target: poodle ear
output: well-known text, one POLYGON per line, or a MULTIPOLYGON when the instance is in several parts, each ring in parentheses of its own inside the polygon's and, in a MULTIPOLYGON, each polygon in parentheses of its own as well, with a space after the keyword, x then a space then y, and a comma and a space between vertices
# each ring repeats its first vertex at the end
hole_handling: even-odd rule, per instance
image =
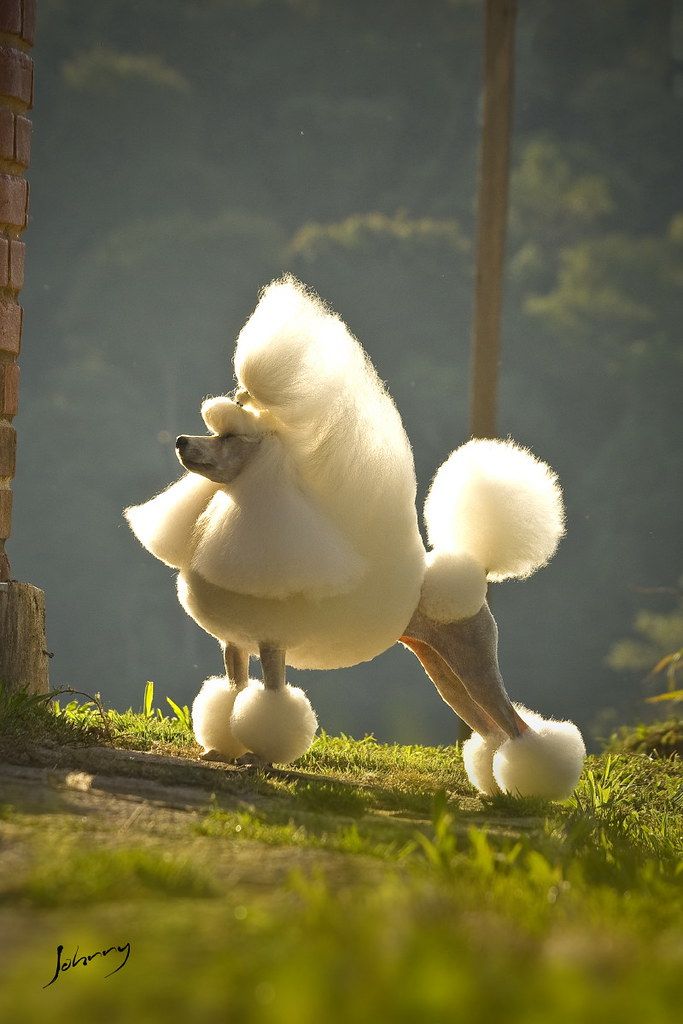
POLYGON ((211 481, 194 473, 187 473, 179 480, 145 503, 125 509, 124 515, 132 531, 143 546, 164 563, 174 568, 183 569, 188 565, 191 555, 191 540, 196 521, 204 511, 218 489, 218 485, 211 481))

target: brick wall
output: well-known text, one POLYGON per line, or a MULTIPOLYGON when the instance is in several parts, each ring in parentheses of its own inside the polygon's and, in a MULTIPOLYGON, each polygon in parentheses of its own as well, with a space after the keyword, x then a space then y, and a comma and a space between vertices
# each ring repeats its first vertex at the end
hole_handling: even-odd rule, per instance
POLYGON ((33 62, 28 52, 33 44, 35 21, 35 0, 0 0, 0 581, 10 579, 10 568, 4 545, 11 533, 12 499, 11 487, 16 465, 16 435, 12 422, 18 410, 19 388, 19 357, 21 345, 23 310, 19 302, 19 292, 23 284, 25 244, 19 239, 28 222, 29 187, 24 175, 30 160, 31 122, 27 115, 33 104, 33 62))

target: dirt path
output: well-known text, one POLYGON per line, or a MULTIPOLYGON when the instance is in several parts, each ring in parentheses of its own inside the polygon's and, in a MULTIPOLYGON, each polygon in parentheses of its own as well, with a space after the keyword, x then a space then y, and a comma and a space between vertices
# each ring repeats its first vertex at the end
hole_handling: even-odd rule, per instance
POLYGON ((305 774, 273 770, 267 777, 252 770, 184 758, 101 747, 63 748, 36 746, 12 753, 10 763, 0 760, 0 806, 4 804, 19 811, 0 821, 0 896, 30 870, 37 841, 44 849, 46 837, 53 835, 57 848, 64 839, 113 849, 139 845, 186 858, 207 869, 221 885, 234 889, 272 889, 285 881, 294 867, 306 871, 314 865, 342 883, 382 870, 370 857, 351 858, 332 851, 273 845, 227 837, 219 841, 199 833, 198 825, 217 802, 223 810, 269 810, 287 805, 277 787, 278 778, 314 778, 305 774))

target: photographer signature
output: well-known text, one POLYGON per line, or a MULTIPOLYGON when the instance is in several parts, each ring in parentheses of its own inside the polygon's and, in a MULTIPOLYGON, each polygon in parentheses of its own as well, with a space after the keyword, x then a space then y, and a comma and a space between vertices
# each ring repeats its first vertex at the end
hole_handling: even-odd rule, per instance
POLYGON ((53 978, 43 988, 49 987, 57 980, 61 973, 65 972, 79 964, 87 965, 97 957, 104 957, 113 952, 125 953, 125 957, 119 965, 104 977, 108 977, 117 972, 127 963, 131 950, 131 943, 127 942, 122 945, 112 946, 106 949, 98 951, 88 955, 78 955, 78 945, 71 959, 62 957, 64 946, 58 945, 56 951, 56 968, 53 978))

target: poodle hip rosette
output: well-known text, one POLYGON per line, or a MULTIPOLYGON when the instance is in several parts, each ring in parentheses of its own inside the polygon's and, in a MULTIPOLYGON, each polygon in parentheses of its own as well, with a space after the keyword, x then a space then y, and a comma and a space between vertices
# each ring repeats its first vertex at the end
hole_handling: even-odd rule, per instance
POLYGON ((463 751, 469 778, 482 792, 563 797, 575 786, 586 750, 574 724, 547 721, 509 701, 497 663, 497 627, 486 602, 487 582, 527 576, 549 561, 565 528, 561 492, 552 470, 514 442, 472 440, 452 454, 437 472, 424 507, 430 550, 426 553, 418 529, 414 459, 400 416, 364 350, 333 311, 295 279, 288 277, 268 285, 238 338, 234 358, 237 389, 230 395, 205 400, 201 410, 209 435, 177 437, 176 450, 186 474, 159 495, 125 512, 132 530, 147 550, 178 572, 178 598, 189 615, 222 644, 226 675, 206 680, 192 707, 195 733, 207 756, 233 759, 249 751, 266 762, 287 763, 302 755, 312 743, 318 722, 304 692, 286 683, 286 667, 325 669, 346 667, 371 659, 399 641, 414 651, 446 703, 474 730, 463 751), (249 657, 260 656, 263 681, 249 678, 249 657))

